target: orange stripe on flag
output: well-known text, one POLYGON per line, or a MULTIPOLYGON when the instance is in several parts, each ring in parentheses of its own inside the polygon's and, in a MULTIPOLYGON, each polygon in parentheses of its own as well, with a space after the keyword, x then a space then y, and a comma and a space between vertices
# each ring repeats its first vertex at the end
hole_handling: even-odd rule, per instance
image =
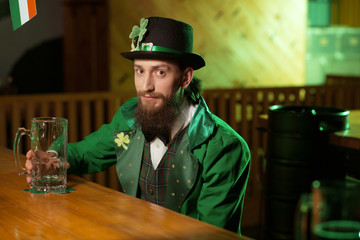
POLYGON ((29 19, 30 19, 36 15, 37 13, 35 0, 27 0, 28 8, 29 15, 29 19))

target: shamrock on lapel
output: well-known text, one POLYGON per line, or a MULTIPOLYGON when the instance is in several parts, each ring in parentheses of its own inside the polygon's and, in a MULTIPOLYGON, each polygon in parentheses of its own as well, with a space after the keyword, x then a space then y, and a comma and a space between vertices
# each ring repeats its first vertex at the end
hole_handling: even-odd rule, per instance
POLYGON ((117 134, 115 140, 114 140, 118 147, 122 146, 126 151, 128 148, 126 144, 128 144, 130 142, 129 137, 129 135, 124 135, 124 134, 122 131, 121 133, 117 134))

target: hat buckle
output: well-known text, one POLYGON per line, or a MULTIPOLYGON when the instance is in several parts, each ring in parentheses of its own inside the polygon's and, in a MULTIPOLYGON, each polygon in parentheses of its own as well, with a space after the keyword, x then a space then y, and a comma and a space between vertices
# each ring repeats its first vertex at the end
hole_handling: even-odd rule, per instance
POLYGON ((150 43, 142 43, 141 48, 142 51, 145 51, 144 49, 146 45, 147 47, 148 45, 148 49, 146 49, 146 51, 147 51, 152 51, 152 49, 154 45, 152 42, 148 42, 150 43))

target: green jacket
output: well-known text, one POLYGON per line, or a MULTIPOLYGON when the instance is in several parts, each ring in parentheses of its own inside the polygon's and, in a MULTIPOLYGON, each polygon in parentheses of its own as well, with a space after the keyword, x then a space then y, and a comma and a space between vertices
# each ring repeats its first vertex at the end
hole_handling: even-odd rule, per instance
MULTIPOLYGON (((189 126, 188 134, 183 137, 176 153, 174 163, 171 170, 166 193, 165 207, 208 223, 240 233, 240 223, 246 187, 250 169, 250 151, 245 141, 230 127, 223 121, 210 112, 202 97, 189 126)), ((143 133, 134 127, 134 121, 133 113, 137 106, 137 98, 133 98, 120 107, 110 124, 105 124, 98 130, 77 143, 68 144, 68 160, 70 164, 69 172, 78 174, 99 172, 106 169, 115 163, 119 179, 124 192, 132 196, 137 196, 138 182, 145 139, 143 133)))

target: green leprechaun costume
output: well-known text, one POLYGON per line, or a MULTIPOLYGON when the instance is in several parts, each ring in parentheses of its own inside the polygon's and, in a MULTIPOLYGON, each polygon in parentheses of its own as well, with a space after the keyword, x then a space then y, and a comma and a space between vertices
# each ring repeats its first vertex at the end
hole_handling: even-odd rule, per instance
MULTIPOLYGON (((77 143, 68 144, 68 160, 70 164, 69 172, 78 174, 99 172, 104 170, 116 163, 118 178, 125 193, 165 207, 208 223, 240 233, 240 223, 245 193, 250 167, 250 152, 246 143, 236 132, 223 121, 210 112, 202 96, 197 96, 192 106, 194 110, 191 115, 191 121, 182 128, 170 142, 156 170, 151 163, 150 143, 136 122, 134 113, 138 105, 138 98, 132 98, 121 106, 110 123, 104 125, 98 130, 77 143)), ((174 59, 188 64, 196 70, 206 64, 200 55, 192 54, 192 28, 187 24, 167 18, 152 17, 147 19, 142 19, 140 27, 134 27, 131 37, 135 39, 132 45, 133 51, 121 54, 128 59, 174 59)))

